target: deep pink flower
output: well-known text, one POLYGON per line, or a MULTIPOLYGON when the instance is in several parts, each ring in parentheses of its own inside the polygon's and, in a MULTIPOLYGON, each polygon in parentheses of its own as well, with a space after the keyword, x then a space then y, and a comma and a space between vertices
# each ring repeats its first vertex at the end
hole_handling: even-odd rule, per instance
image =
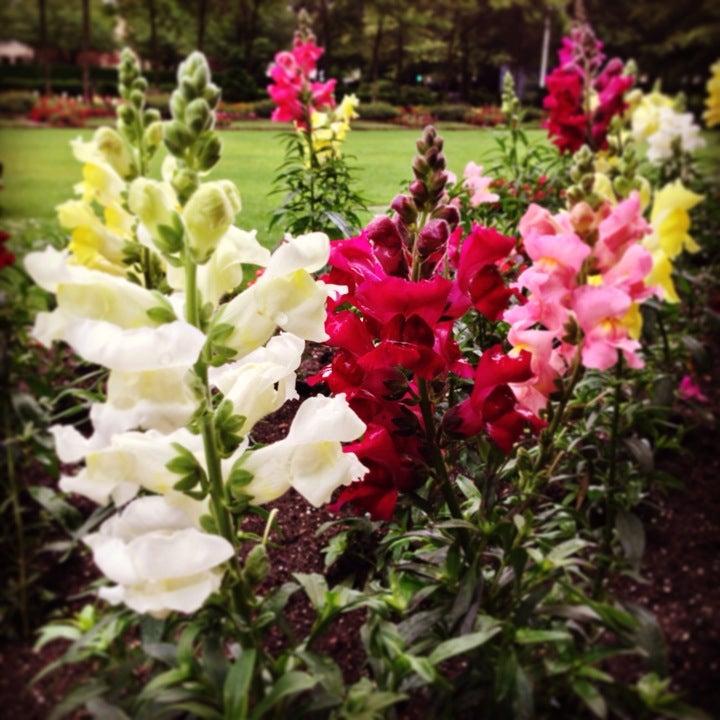
POLYGON ((708 403, 709 399, 702 391, 700 387, 691 375, 687 374, 682 377, 678 387, 678 392, 681 398, 686 401, 693 400, 702 403, 708 403))

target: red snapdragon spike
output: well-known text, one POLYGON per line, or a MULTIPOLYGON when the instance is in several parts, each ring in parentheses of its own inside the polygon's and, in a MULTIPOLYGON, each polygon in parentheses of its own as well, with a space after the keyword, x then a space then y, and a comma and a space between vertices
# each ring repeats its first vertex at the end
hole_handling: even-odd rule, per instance
POLYGON ((16 260, 16 255, 6 248, 6 243, 10 238, 10 234, 0 229, 0 269, 14 264, 16 260))
POLYGON ((435 337, 432 328, 420 317, 416 315, 412 315, 407 318, 399 314, 387 322, 382 325, 381 336, 381 340, 389 340, 430 347, 434 347, 435 337))
POLYGON ((449 280, 439 277, 415 282, 395 277, 389 277, 382 281, 368 280, 357 286, 355 297, 357 307, 380 323, 387 323, 397 315, 401 315, 406 318, 415 315, 423 319, 428 325, 433 326, 443 314, 448 302, 448 297, 452 284, 449 280))
POLYGON ((374 255, 372 247, 365 234, 353 238, 336 240, 331 243, 329 262, 331 270, 325 278, 328 282, 346 285, 350 292, 354 292, 357 285, 366 280, 381 280, 386 277, 386 273, 374 255))
POLYGON ((328 344, 333 347, 345 349, 354 355, 359 356, 371 351, 374 346, 373 337, 366 324, 358 315, 346 309, 345 311, 328 314, 325 325, 326 331, 329 336, 328 344))
POLYGON ((376 258, 388 275, 407 276, 407 267, 403 250, 403 238, 397 222, 386 216, 379 216, 370 222, 363 232, 372 244, 376 258))
POLYGON ((415 486, 417 481, 412 460, 399 451, 392 436, 386 427, 369 422, 367 431, 361 440, 346 446, 346 452, 353 452, 370 471, 364 479, 342 491, 336 503, 329 508, 334 511, 350 502, 371 514, 374 519, 390 520, 395 508, 399 489, 408 489, 415 486))
POLYGON ((494 229, 480 226, 475 223, 471 232, 465 239, 461 247, 458 265, 457 281, 462 291, 468 294, 474 307, 491 321, 499 319, 513 292, 506 287, 496 263, 507 258, 508 254, 514 250, 515 239, 503 235, 494 229))
POLYGON ((459 377, 468 378, 472 378, 474 373, 474 369, 470 363, 464 358, 459 346, 453 336, 453 322, 446 322, 437 324, 435 331, 434 351, 441 356, 447 369, 459 377))
POLYGON ((512 446, 527 426, 534 430, 538 427, 528 416, 528 411, 519 405, 508 383, 522 383, 532 378, 531 361, 531 354, 523 350, 517 357, 512 357, 504 353, 499 344, 484 352, 475 371, 475 383, 469 398, 447 412, 443 421, 444 428, 449 434, 468 437, 484 432, 505 452, 509 452, 512 446))

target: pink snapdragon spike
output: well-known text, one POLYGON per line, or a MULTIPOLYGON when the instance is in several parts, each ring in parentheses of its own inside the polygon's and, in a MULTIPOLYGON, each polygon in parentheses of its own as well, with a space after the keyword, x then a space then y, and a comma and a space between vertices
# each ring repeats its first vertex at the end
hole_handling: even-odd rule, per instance
POLYGON ((678 386, 678 395, 684 400, 689 401, 693 400, 702 403, 708 403, 709 399, 707 395, 705 395, 700 387, 692 376, 686 373, 682 378, 678 386))
POLYGON ((621 356, 630 368, 643 367, 638 338, 641 324, 638 304, 659 292, 646 282, 653 265, 651 254, 640 244, 650 229, 643 217, 638 194, 633 192, 628 199, 615 206, 605 203, 594 209, 584 202, 577 203, 571 210, 555 214, 532 204, 519 224, 525 254, 532 263, 517 277, 516 286, 523 294, 523 300, 505 311, 502 319, 511 324, 508 338, 515 351, 531 352, 533 377, 528 381, 510 385, 519 402, 536 413, 546 405, 548 396, 556 389, 556 382, 568 369, 576 354, 584 367, 604 371, 615 365, 621 356))
POLYGON ((629 337, 628 328, 624 321, 630 310, 632 299, 619 288, 585 285, 577 289, 573 296, 573 307, 578 323, 584 334, 582 349, 582 362, 585 367, 600 370, 606 370, 615 365, 618 359, 618 351, 622 352, 625 360, 630 368, 643 368, 643 362, 637 353, 641 344, 629 337))
POLYGON ((336 83, 336 79, 330 79, 324 82, 317 81, 317 63, 325 50, 316 45, 313 37, 303 38, 297 33, 291 51, 282 51, 278 52, 268 70, 268 75, 272 81, 267 89, 270 97, 276 105, 271 117, 272 122, 294 122, 299 129, 305 129, 313 112, 326 110, 335 106, 334 94, 336 83))
POLYGON ((465 166, 463 174, 465 187, 471 192, 469 203, 472 207, 476 207, 484 203, 491 203, 499 201, 499 195, 488 190, 494 178, 483 176, 483 166, 471 161, 465 166))

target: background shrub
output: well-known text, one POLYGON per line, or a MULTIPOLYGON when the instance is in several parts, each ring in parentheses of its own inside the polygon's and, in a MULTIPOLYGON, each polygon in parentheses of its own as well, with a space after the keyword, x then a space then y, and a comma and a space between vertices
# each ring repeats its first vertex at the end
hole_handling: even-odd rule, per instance
POLYGON ((389 103, 383 102, 369 102, 360 104, 359 112, 361 119, 379 121, 390 121, 399 117, 401 113, 399 109, 389 103))
POLYGON ((35 92, 18 90, 0 93, 0 116, 24 116, 32 109, 36 102, 37 96, 35 92))

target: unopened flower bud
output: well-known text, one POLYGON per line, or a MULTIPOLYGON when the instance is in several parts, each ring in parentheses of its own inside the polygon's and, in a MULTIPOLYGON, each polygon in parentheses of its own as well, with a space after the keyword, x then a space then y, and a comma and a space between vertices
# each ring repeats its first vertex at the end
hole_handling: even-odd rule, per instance
POLYGON ((367 226, 365 232, 369 240, 376 245, 389 248, 400 248, 402 240, 398 231, 392 220, 386 215, 375 217, 367 226))
POLYGON ((128 195, 128 205, 130 209, 148 229, 154 238, 160 238, 159 226, 164 225, 171 226, 176 204, 176 200, 171 188, 165 183, 143 177, 139 177, 130 184, 128 195))
POLYGON ((93 140, 96 145, 99 152, 121 177, 126 177, 131 173, 132 158, 125 142, 118 132, 112 128, 108 127, 99 127, 94 134, 93 140))
POLYGON ((270 568, 269 556, 264 545, 258 544, 253 547, 247 555, 242 573, 245 581, 252 587, 256 586, 264 580, 268 573, 270 568))
POLYGON ((213 168, 219 160, 221 155, 222 145, 220 138, 217 135, 213 134, 203 140, 201 147, 198 150, 198 166, 201 171, 207 171, 213 168))
POLYGON ((185 110, 187 106, 187 101, 184 96, 179 90, 174 90, 170 99, 170 109, 172 117, 181 121, 184 117, 185 110))
POLYGON ((153 123, 161 120, 161 114, 157 109, 153 108, 149 108, 144 111, 143 116, 143 122, 146 127, 153 123))
POLYGON ((135 122, 137 116, 137 112, 132 105, 122 104, 124 105, 119 106, 117 112, 119 118, 122 123, 127 126, 132 126, 135 122))
POLYGON ((141 109, 144 102, 144 95, 141 91, 137 90, 132 90, 130 94, 130 100, 136 109, 141 109))
POLYGON ((407 195, 399 194, 394 199, 391 204, 391 209, 395 211, 398 215, 405 223, 410 224, 414 223, 417 217, 417 208, 413 202, 407 195))
POLYGON ((421 206, 425 203, 428 197, 428 191, 427 187, 423 181, 419 179, 416 179, 410 184, 409 189, 417 206, 421 206))
POLYGON ((577 234, 581 237, 585 237, 593 231, 597 222, 595 212, 588 203, 583 201, 576 204, 570 212, 570 217, 571 223, 577 234))
POLYGON ((164 124, 160 121, 155 121, 147 126, 144 135, 144 141, 147 146, 151 148, 154 148, 158 146, 162 143, 164 135, 164 124))
POLYGON ((196 262, 203 265, 210 258, 220 239, 227 231, 241 207, 240 195, 232 182, 226 180, 222 181, 210 182, 200 186, 190 198, 183 211, 183 219, 188 235, 188 246, 196 262))
POLYGON ((193 138, 190 132, 186 126, 177 120, 168 122, 165 128, 165 134, 164 141, 169 151, 176 156, 181 156, 184 152, 193 142, 193 138))
POLYGON ((423 156, 416 156, 413 162, 412 169, 414 174, 417 179, 421 179, 425 178, 428 173, 430 168, 427 162, 423 156))
POLYGON ((220 100, 221 94, 221 89, 211 82, 205 89, 203 93, 203 97, 207 102, 212 109, 215 109, 220 100))
POLYGON ((197 135, 208 129, 212 126, 213 118, 209 105, 203 98, 197 98, 188 105, 185 111, 185 120, 191 131, 197 135))
POLYGON ((460 214, 457 208, 453 205, 442 205, 433 212, 433 217, 446 221, 452 231, 460 223, 460 214))
POLYGON ((429 221, 418 234, 417 241, 418 250, 422 257, 427 257, 438 250, 447 242, 450 232, 448 225, 444 220, 439 219, 435 219, 429 221))
POLYGON ((132 85, 133 90, 136 90, 143 93, 147 90, 148 85, 147 80, 143 77, 138 77, 133 80, 132 85))

